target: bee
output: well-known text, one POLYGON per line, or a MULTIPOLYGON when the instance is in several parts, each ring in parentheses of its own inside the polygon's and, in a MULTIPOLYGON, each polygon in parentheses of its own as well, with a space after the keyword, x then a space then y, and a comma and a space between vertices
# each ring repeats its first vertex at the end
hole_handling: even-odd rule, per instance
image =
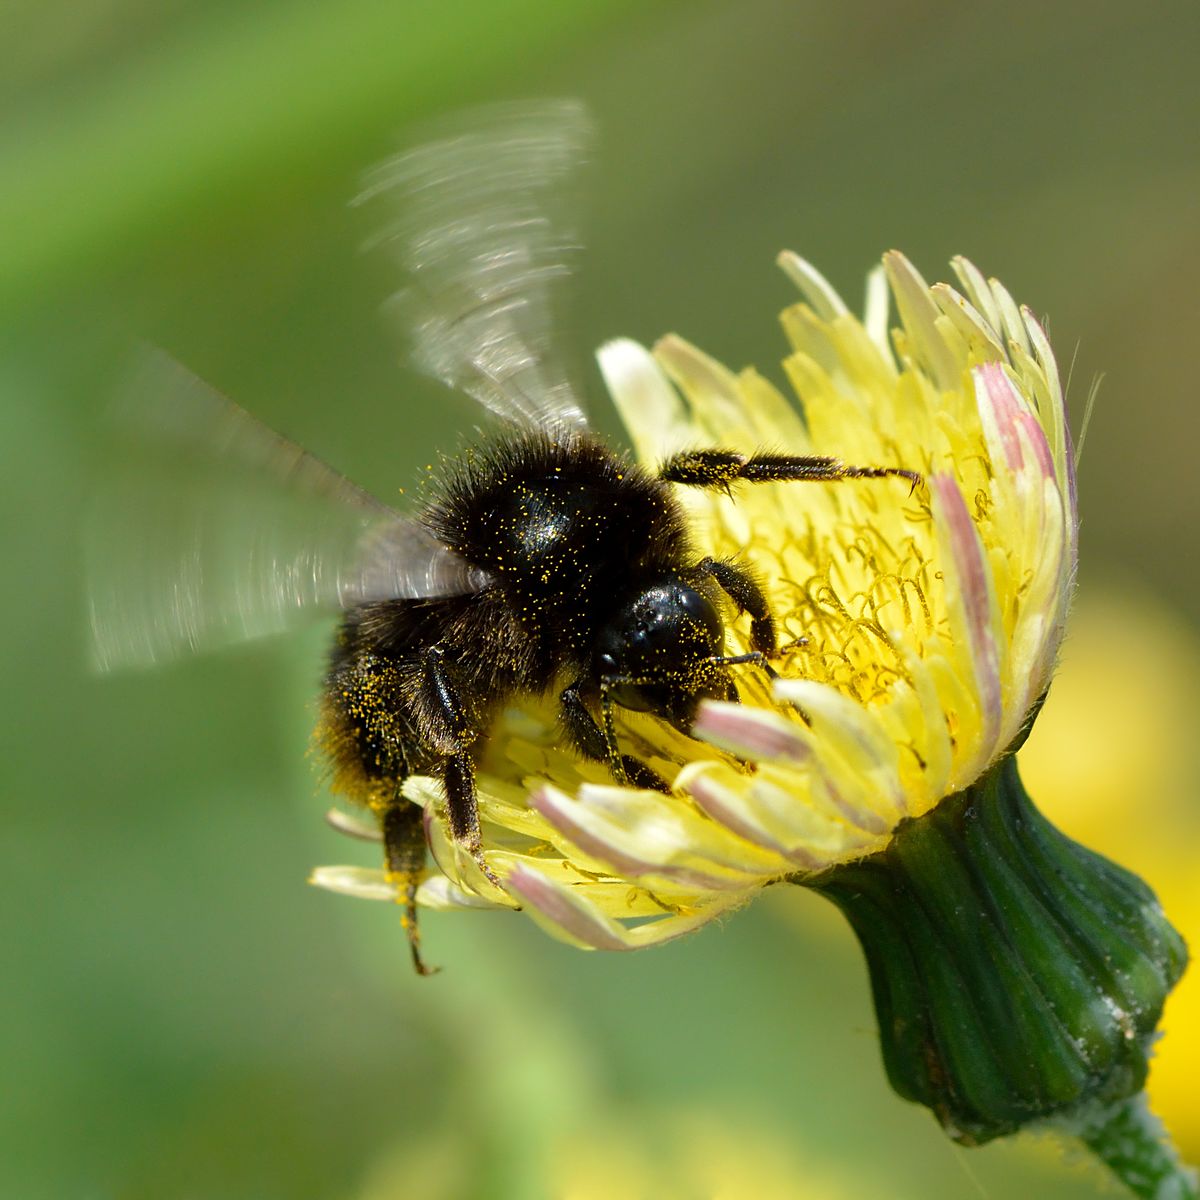
POLYGON ((557 355, 554 314, 578 240, 561 202, 589 143, 589 118, 576 102, 546 102, 492 107, 372 171, 359 203, 385 206, 389 216, 374 244, 396 262, 405 284, 388 305, 408 332, 417 366, 480 403, 492 419, 485 437, 442 469, 416 512, 399 512, 266 427, 159 352, 148 352, 116 415, 127 436, 159 458, 170 447, 166 480, 128 475, 96 503, 89 574, 93 645, 101 668, 143 664, 288 627, 296 617, 334 611, 340 619, 324 679, 318 740, 331 765, 334 787, 377 817, 387 871, 404 900, 412 963, 423 974, 415 900, 428 853, 421 810, 402 795, 406 780, 417 773, 441 779, 452 838, 499 887, 481 844, 475 765, 498 711, 523 697, 555 697, 562 739, 583 758, 603 763, 620 784, 669 791, 669 782, 620 747, 614 709, 648 712, 687 735, 703 699, 737 700, 736 669, 748 665, 772 674, 778 633, 765 593, 750 565, 698 554, 677 488, 730 490, 737 484, 900 477, 915 485, 916 473, 896 467, 846 465, 840 459, 700 447, 675 454, 654 471, 635 464, 589 429, 582 403, 557 355), (726 615, 749 620, 748 653, 726 653, 726 615))

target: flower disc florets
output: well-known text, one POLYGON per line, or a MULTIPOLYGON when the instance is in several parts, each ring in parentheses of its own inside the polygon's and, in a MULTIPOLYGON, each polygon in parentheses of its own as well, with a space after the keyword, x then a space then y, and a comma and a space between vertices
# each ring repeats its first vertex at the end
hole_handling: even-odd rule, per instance
MULTIPOLYGON (((972 784, 1012 743, 1050 683, 1073 582, 1077 526, 1070 444, 1057 368, 1048 341, 1034 318, 963 259, 953 263, 962 290, 926 284, 905 257, 892 252, 869 281, 866 317, 859 321, 812 266, 787 253, 779 261, 805 297, 781 317, 791 351, 783 364, 799 408, 753 369, 734 374, 676 336, 662 340, 652 354, 630 341, 611 342, 599 351, 600 366, 641 460, 652 465, 680 449, 706 447, 835 456, 850 464, 913 469, 924 479, 913 491, 899 478, 738 485, 731 497, 680 488, 699 553, 747 562, 760 577, 782 633, 776 681, 751 665, 735 669, 741 704, 706 703, 690 740, 655 719, 618 710, 621 745, 673 783, 673 795, 615 787, 603 766, 584 763, 563 746, 551 704, 508 711, 492 733, 478 780, 486 857, 506 886, 501 896, 448 837, 437 785, 410 779, 405 793, 424 806, 437 867, 420 892, 428 906, 520 905, 558 936, 591 948, 634 948, 680 935, 751 897, 763 884, 853 861, 887 846, 898 824, 972 784), (900 321, 888 331, 889 291, 900 321)), ((391 895, 382 875, 330 867, 318 881, 360 894, 391 895)), ((748 621, 729 616, 728 652, 748 650, 748 621)))

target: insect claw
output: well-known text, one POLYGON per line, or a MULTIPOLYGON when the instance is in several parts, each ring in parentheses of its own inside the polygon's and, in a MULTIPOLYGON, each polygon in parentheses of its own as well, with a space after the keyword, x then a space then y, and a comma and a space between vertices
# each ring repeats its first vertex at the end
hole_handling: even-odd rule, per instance
POLYGON ((487 863, 481 847, 477 846, 472 848, 470 852, 475 863, 490 884, 504 893, 505 889, 500 879, 487 863))
POLYGON ((417 897, 419 882, 419 874, 415 871, 406 870, 389 872, 390 881, 398 888, 397 901, 403 903, 404 911, 400 921, 407 938, 413 966, 416 972, 422 976, 430 976, 439 972, 440 968, 427 966, 423 960, 420 947, 420 934, 418 922, 417 897))
POLYGON ((428 977, 438 974, 442 968, 435 966, 428 966, 424 961, 421 953, 419 931, 414 920, 410 920, 407 916, 402 920, 402 926, 405 930, 407 936, 413 968, 421 977, 428 977))

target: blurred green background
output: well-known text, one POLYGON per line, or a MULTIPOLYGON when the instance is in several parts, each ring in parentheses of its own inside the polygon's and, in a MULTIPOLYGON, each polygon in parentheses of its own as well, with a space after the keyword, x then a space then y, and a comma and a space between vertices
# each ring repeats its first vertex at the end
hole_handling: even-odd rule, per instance
MULTIPOLYGON (((783 346, 774 315, 792 297, 771 260, 784 245, 811 257, 854 303, 879 252, 897 245, 934 279, 962 252, 1048 318, 1078 418, 1094 376, 1106 374, 1082 465, 1082 614, 1095 596, 1135 596, 1088 646, 1095 685, 1044 758, 1065 792, 1105 751, 1087 740, 1104 721, 1106 743, 1155 735, 1154 764, 1173 760, 1169 798, 1131 767, 1127 799, 1097 837, 1148 845, 1140 865, 1154 883, 1159 843, 1195 847, 1194 674, 1129 691, 1143 633, 1170 629, 1162 671, 1192 663, 1200 618, 1195 329, 1200 314, 1199 7, 1193 2, 970 5, 915 0, 893 4, 498 2, 47 0, 4 5, 0 25, 0 472, 6 508, 3 741, 8 780, 2 868, 6 958, 0 1012, 0 1196, 237 1198, 526 1196, 1081 1197, 1098 1194, 1097 1177, 1033 1141, 960 1152, 923 1112, 889 1094, 878 1059, 864 968, 848 931, 812 894, 777 895, 686 942, 637 956, 586 955, 555 944, 515 916, 430 916, 426 956, 445 969, 435 980, 414 979, 395 912, 306 889, 311 864, 372 858, 329 833, 306 746, 326 629, 141 676, 87 675, 77 532, 112 370, 134 337, 159 344, 270 423, 389 498, 474 416, 398 366, 375 310, 390 284, 381 265, 357 253, 366 232, 346 206, 361 169, 404 141, 406 125, 434 112, 497 97, 573 94, 591 104, 601 129, 572 342, 581 356, 608 336, 680 332, 730 364, 775 368, 783 346)), ((1087 836, 1087 795, 1074 818, 1087 836)))

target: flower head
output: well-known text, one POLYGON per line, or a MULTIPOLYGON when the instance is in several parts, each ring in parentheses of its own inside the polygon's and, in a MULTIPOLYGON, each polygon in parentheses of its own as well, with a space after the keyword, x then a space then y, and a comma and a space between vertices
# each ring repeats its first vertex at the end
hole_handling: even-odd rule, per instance
MULTIPOLYGON (((761 580, 783 635, 776 680, 749 664, 736 679, 741 703, 707 702, 689 739, 652 717, 618 710, 620 740, 673 785, 672 795, 614 786, 604 767, 582 762, 563 745, 550 703, 508 710, 490 737, 478 781, 486 858, 505 885, 500 894, 449 836, 436 783, 412 778, 405 793, 424 808, 437 870, 422 886, 420 900, 430 906, 520 906, 558 936, 590 948, 633 949, 677 936, 748 900, 767 882, 814 873, 882 850, 904 818, 920 816, 979 778, 1017 738, 1050 682, 1076 567, 1076 515, 1070 444, 1057 368, 1045 334, 1031 315, 963 259, 953 264, 962 289, 926 284, 904 256, 892 252, 869 281, 866 317, 860 322, 813 267, 788 253, 779 262, 805 298, 782 314, 791 351, 783 365, 804 413, 755 370, 734 374, 679 338, 667 337, 650 353, 628 340, 601 349, 600 366, 641 460, 654 464, 678 449, 715 445, 748 451, 765 447, 920 472, 925 482, 913 490, 897 479, 742 485, 730 496, 682 491, 698 551, 748 562, 761 580), (888 330, 889 291, 900 320, 888 330)), ((323 868, 315 881, 360 895, 393 896, 383 875, 353 868, 323 868)), ((747 621, 729 622, 729 651, 749 650, 747 621)))
MULTIPOLYGON (((683 496, 699 552, 749 561, 786 640, 770 667, 746 661, 736 702, 705 701, 687 738, 653 717, 620 711, 620 742, 673 786, 670 794, 613 785, 603 770, 565 752, 549 706, 508 710, 490 736, 478 778, 485 853, 497 884, 450 837, 436 785, 410 778, 405 794, 422 805, 438 870, 420 886, 426 905, 519 906, 556 935, 586 948, 631 949, 687 933, 780 879, 804 884, 824 895, 848 918, 867 957, 886 1073, 897 1094, 929 1107, 952 1138, 971 1146, 1038 1124, 1079 1138, 1140 1196, 1200 1194, 1146 1110, 1143 1088, 1164 1002, 1186 968, 1187 948, 1142 880, 1067 838, 1039 813, 1023 788, 1014 753, 1042 703, 1056 662, 1076 571, 1077 521, 1072 457, 1057 369, 1046 336, 1031 315, 963 259, 953 263, 963 290, 926 285, 905 257, 893 252, 869 282, 866 318, 860 323, 811 266, 788 254, 780 261, 806 299, 782 314, 792 351, 784 363, 804 416, 754 370, 735 375, 674 336, 649 351, 624 340, 602 348, 599 364, 643 461, 704 447, 823 456, 868 467, 827 483, 778 482, 683 496), (888 292, 900 318, 888 335, 888 292)), ((338 867, 317 873, 317 883, 383 899, 396 893, 384 875, 338 867)), ((728 625, 734 657, 752 649, 744 620, 728 625)))

